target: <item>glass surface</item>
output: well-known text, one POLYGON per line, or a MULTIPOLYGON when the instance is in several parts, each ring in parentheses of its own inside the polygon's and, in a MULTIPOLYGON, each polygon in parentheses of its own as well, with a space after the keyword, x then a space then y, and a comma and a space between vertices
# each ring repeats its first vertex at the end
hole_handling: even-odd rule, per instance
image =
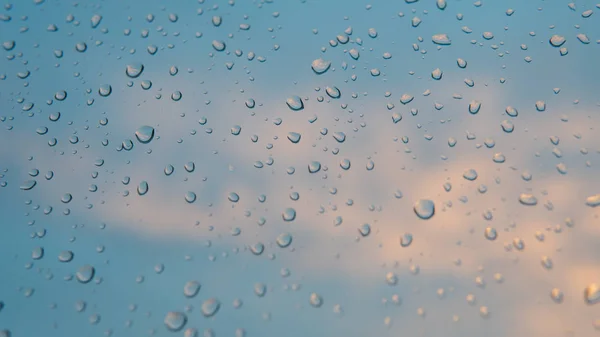
POLYGON ((198 1, 116 0, 95 1, 15 0, 2 3, 0 18, 0 337, 39 336, 288 336, 600 336, 600 4, 588 1, 405 0, 381 1, 327 0, 198 1))

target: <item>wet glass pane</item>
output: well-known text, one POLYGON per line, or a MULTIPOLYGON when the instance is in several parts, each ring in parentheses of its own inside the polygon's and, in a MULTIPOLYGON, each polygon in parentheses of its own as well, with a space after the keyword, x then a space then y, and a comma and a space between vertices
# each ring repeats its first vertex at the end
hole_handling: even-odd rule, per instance
POLYGON ((600 4, 588 1, 397 0, 391 1, 315 0, 248 0, 124 1, 8 0, 0 10, 0 337, 35 336, 290 336, 597 336, 600 330, 600 4))

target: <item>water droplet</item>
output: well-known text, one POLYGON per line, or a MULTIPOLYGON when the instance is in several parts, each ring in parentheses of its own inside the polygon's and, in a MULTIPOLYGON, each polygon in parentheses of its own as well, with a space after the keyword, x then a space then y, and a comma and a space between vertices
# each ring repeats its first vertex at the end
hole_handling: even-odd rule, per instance
POLYGON ((343 143, 346 139, 346 136, 344 132, 334 132, 333 134, 333 138, 339 143, 343 143))
POLYGON ((236 203, 238 202, 240 198, 238 194, 234 192, 230 192, 228 195, 228 200, 234 203, 236 203))
POLYGON ((463 173, 463 178, 467 180, 472 181, 476 180, 478 176, 477 172, 473 169, 469 169, 463 173))
POLYGON ((188 281, 184 286, 183 290, 184 296, 188 298, 192 298, 196 296, 201 288, 201 284, 199 282, 195 281, 188 281))
POLYGON ((516 109, 511 106, 507 106, 505 110, 508 116, 512 117, 516 117, 518 116, 518 112, 517 109, 516 109))
POLYGON ((254 286, 254 293, 259 297, 264 297, 264 296, 266 293, 267 289, 265 284, 261 283, 256 283, 254 286))
POLYGON ((73 252, 68 250, 64 250, 66 251, 61 251, 58 256, 58 260, 61 262, 66 263, 71 262, 74 256, 73 252))
POLYGON ((290 96, 286 101, 287 106, 292 110, 294 111, 298 111, 304 109, 304 104, 302 100, 299 96, 290 96))
POLYGON ((469 107, 469 112, 472 114, 477 114, 479 111, 481 107, 481 103, 478 101, 474 100, 470 102, 469 107))
POLYGON ((558 304, 562 303, 564 299, 564 295, 562 291, 561 290, 557 288, 553 288, 550 293, 550 296, 553 301, 558 304))
POLYGON ((326 87, 326 92, 328 96, 332 98, 337 99, 341 97, 341 93, 339 89, 337 87, 333 86, 331 87, 326 87))
POLYGON ((451 43, 451 41, 447 35, 448 34, 437 34, 432 36, 432 42, 439 45, 450 45, 451 43))
POLYGON ((552 269, 553 265, 552 259, 550 257, 546 256, 542 256, 541 261, 541 263, 544 268, 549 270, 552 269))
POLYGON ((211 298, 204 301, 201 308, 202 315, 208 318, 214 316, 218 311, 220 307, 220 301, 215 298, 211 298))
POLYGON ((93 28, 97 28, 97 27, 100 23, 102 20, 102 16, 97 14, 95 15, 93 15, 91 19, 91 27, 93 28))
POLYGON ((434 80, 441 80, 442 76, 443 76, 443 72, 438 68, 436 68, 436 69, 432 71, 431 76, 434 80))
POLYGON ((109 96, 111 94, 112 90, 112 89, 111 85, 107 84, 104 84, 100 86, 98 92, 100 96, 105 97, 109 96))
POLYGON ((311 293, 309 300, 310 305, 316 308, 322 307, 323 301, 321 297, 321 296, 316 293, 311 293))
POLYGON ((44 255, 44 248, 42 247, 37 247, 33 249, 32 254, 32 259, 37 260, 42 259, 44 255))
POLYGON ((75 45, 76 52, 77 51, 81 53, 85 52, 87 50, 87 46, 85 42, 80 42, 75 45))
POLYGON ((76 277, 79 282, 84 284, 90 282, 93 278, 95 274, 95 268, 90 265, 85 265, 81 267, 80 267, 76 274, 76 277))
POLYGON ((550 38, 549 43, 554 47, 561 47, 566 41, 566 39, 562 36, 558 35, 554 35, 550 38))
POLYGON ((142 126, 136 130, 135 135, 138 141, 145 144, 151 142, 154 137, 154 133, 155 131, 153 127, 149 126, 142 126))
POLYGON ((600 284, 594 283, 590 283, 584 290, 584 300, 586 304, 591 305, 597 304, 600 303, 600 284))
POLYGON ((318 75, 323 74, 328 71, 331 65, 331 62, 324 60, 321 58, 314 60, 311 65, 312 70, 318 75))
POLYGON ((299 142, 301 139, 301 134, 294 132, 289 132, 287 137, 291 142, 295 144, 299 142))
POLYGON ((295 220, 296 216, 296 212, 295 209, 291 208, 287 208, 283 211, 282 216, 283 220, 289 222, 295 220))
POLYGON ((145 181, 141 181, 137 188, 137 189, 138 194, 141 196, 145 195, 148 192, 149 188, 148 183, 145 181))
POLYGON ((386 282, 390 285, 392 286, 397 284, 398 280, 398 276, 394 273, 393 272, 390 272, 386 273, 386 282))
POLYGON ((168 330, 172 331, 173 332, 177 332, 181 330, 186 325, 187 321, 187 317, 184 313, 180 312, 168 312, 164 319, 164 323, 168 330))
POLYGON ((277 237, 276 241, 279 247, 284 248, 288 247, 292 242, 292 238, 291 234, 287 233, 282 233, 277 237))
POLYGON ((525 244, 523 240, 522 239, 517 237, 513 239, 513 247, 520 251, 524 249, 525 248, 525 244))
POLYGON ((20 189, 23 190, 30 190, 34 187, 36 186, 37 182, 36 180, 26 180, 20 185, 20 189))
POLYGON ((251 252, 255 255, 261 255, 264 251, 265 247, 263 243, 258 242, 250 246, 250 248, 251 252))
POLYGON ((590 207, 595 207, 600 206, 600 194, 595 194, 597 195, 594 195, 587 197, 586 201, 586 205, 590 207))
POLYGON ((361 236, 365 237, 369 235, 371 231, 371 228, 369 224, 362 224, 364 225, 360 226, 358 230, 361 235, 361 236))
POLYGON ((400 241, 400 245, 403 247, 409 247, 411 244, 413 240, 413 238, 412 234, 408 233, 405 233, 401 236, 400 241))
POLYGON ((320 171, 321 167, 321 166, 320 162, 316 161, 311 161, 308 166, 308 171, 311 173, 316 173, 320 171))
POLYGON ((140 76, 144 69, 144 65, 141 63, 133 63, 126 66, 126 75, 131 78, 136 78, 140 76))
POLYGON ((433 201, 428 199, 420 199, 414 204, 413 209, 416 215, 420 218, 425 220, 429 219, 434 215, 435 211, 435 205, 433 201))
POLYGON ((537 198, 531 194, 523 193, 519 195, 519 202, 524 205, 530 206, 534 206, 537 205, 537 198))
POLYGON ((535 105, 536 109, 536 110, 541 112, 546 110, 546 103, 543 101, 536 101, 535 105))
POLYGON ((408 94, 403 94, 400 99, 400 102, 405 105, 411 102, 414 98, 412 95, 408 94))
POLYGON ((196 200, 196 194, 194 192, 188 191, 185 195, 185 200, 189 203, 194 203, 196 200))
POLYGON ((501 127, 504 132, 508 133, 512 133, 514 130, 514 125, 511 121, 507 120, 505 120, 501 123, 501 127))
POLYGON ((224 42, 220 40, 213 40, 212 45, 215 50, 220 52, 225 50, 226 46, 225 42, 224 42))
POLYGON ((491 240, 491 241, 496 240, 497 236, 497 232, 495 228, 491 227, 487 227, 484 232, 484 235, 486 239, 491 240))

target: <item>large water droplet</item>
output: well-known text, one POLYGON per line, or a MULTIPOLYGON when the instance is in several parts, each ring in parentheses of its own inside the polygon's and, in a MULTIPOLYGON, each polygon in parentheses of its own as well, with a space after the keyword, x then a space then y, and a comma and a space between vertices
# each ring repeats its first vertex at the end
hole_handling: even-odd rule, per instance
POLYGON ((155 131, 153 127, 149 126, 142 126, 136 130, 135 135, 138 141, 145 144, 145 143, 149 143, 154 137, 154 133, 155 131))
POLYGON ((137 189, 138 194, 141 196, 145 195, 148 192, 149 188, 148 183, 145 181, 141 181, 137 188, 137 189))
POLYGON ((448 34, 437 34, 432 36, 432 42, 439 45, 450 45, 451 43, 451 41, 447 35, 448 34))
POLYGON ((320 171, 321 167, 321 166, 320 162, 316 161, 311 161, 308 166, 308 171, 311 173, 316 173, 320 171))
POLYGON ((331 62, 324 60, 321 58, 314 60, 311 65, 312 70, 318 75, 323 74, 328 71, 331 65, 331 62))
POLYGON ((284 221, 291 221, 295 220, 296 216, 296 212, 295 209, 291 208, 286 208, 282 213, 282 217, 284 221))
POLYGON ((201 287, 200 283, 196 281, 188 281, 184 286, 183 290, 184 296, 190 298, 195 297, 198 293, 201 287))
POLYGON ((424 220, 429 219, 434 215, 435 211, 435 205, 433 201, 428 199, 420 199, 414 204, 413 209, 415 213, 419 218, 424 219, 424 220))
POLYGON ((529 206, 533 206, 537 205, 537 198, 531 194, 526 193, 522 193, 519 197, 519 202, 524 205, 529 206))
POLYGON ((299 142, 301 139, 301 134, 294 132, 289 132, 287 137, 291 142, 295 144, 299 142))
POLYGON ((214 316, 218 311, 220 307, 220 301, 215 298, 211 298, 204 301, 201 308, 202 315, 208 318, 214 316))
POLYGON ((290 96, 286 101, 287 106, 292 110, 294 111, 298 111, 304 109, 304 104, 302 100, 299 96, 290 96))
POLYGON ((187 317, 184 313, 180 312, 168 312, 164 319, 164 323, 168 330, 175 332, 180 331, 186 325, 187 321, 187 317))
POLYGON ((276 241, 279 247, 284 248, 288 247, 292 242, 292 238, 291 234, 287 233, 282 233, 277 237, 276 241))
POLYGON ((144 69, 144 65, 141 63, 133 63, 126 66, 126 75, 131 78, 136 78, 140 76, 144 69))
POLYGON ((586 201, 586 205, 590 207, 595 207, 600 206, 600 194, 595 194, 597 195, 594 195, 587 197, 586 201))
POLYGON ((76 274, 76 277, 79 282, 84 284, 90 282, 93 278, 95 274, 95 269, 93 266, 89 265, 85 265, 81 267, 80 267, 76 274))
POLYGON ((592 283, 587 286, 584 290, 584 300, 586 304, 591 305, 597 304, 600 303, 600 284, 594 283, 592 283))
POLYGON ((554 35, 550 38, 549 43, 554 47, 561 47, 566 41, 566 39, 562 36, 558 35, 554 35))

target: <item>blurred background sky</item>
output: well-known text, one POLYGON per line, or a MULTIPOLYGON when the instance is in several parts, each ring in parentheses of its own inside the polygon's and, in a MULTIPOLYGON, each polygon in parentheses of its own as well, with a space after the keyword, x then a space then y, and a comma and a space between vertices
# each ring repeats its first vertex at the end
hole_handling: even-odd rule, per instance
POLYGON ((399 336, 594 336, 600 334, 600 207, 600 132, 599 108, 600 78, 600 5, 587 1, 391 1, 288 0, 258 1, 159 1, 155 0, 101 1, 27 0, 4 2, 0 15, 0 198, 0 328, 6 336, 399 336), (419 219, 412 208, 421 198, 435 203, 435 214, 428 220, 419 219), (164 325, 168 312, 186 313, 187 323, 174 333, 164 325), (219 300, 220 308, 212 318, 202 315, 202 305, 210 298, 219 300), (141 126, 152 126, 155 135, 149 143, 138 142, 135 133, 141 126), (197 296, 184 297, 184 285, 191 280, 202 284, 197 296), (310 69, 313 60, 332 62, 328 71, 319 75, 310 69), (77 272, 90 265, 95 272, 89 283, 78 282, 77 272), (296 95, 303 100, 304 110, 292 111, 285 102, 296 95), (127 77, 126 67, 144 67, 138 78, 127 77), (432 41, 437 34, 446 34, 451 44, 439 45, 432 41), (292 236, 290 246, 279 247, 277 237, 292 236), (339 99, 327 95, 327 87, 341 91, 339 99), (313 292, 323 300, 320 306, 310 304, 313 292), (321 165, 319 173, 308 172, 313 161, 321 165), (71 262, 60 262, 68 250, 74 254, 71 262), (408 105, 400 102, 403 94, 415 97, 408 105), (413 237, 409 246, 399 244, 402 236, 413 237), (298 143, 290 142, 290 132, 302 135, 298 143), (266 286, 266 294, 257 296, 257 284, 266 286), (498 233, 495 240, 486 239, 486 230, 498 233), (149 186, 146 194, 137 193, 144 181, 149 186), (536 205, 525 205, 519 199, 536 199, 536 205), (443 76, 437 81, 431 73, 438 68, 443 76), (225 49, 218 52, 215 41, 225 42, 225 49), (294 221, 283 220, 294 209, 294 221), (468 110, 481 103, 477 114, 468 110), (109 96, 99 94, 109 85, 109 96), (175 172, 164 174, 170 164, 175 172))

